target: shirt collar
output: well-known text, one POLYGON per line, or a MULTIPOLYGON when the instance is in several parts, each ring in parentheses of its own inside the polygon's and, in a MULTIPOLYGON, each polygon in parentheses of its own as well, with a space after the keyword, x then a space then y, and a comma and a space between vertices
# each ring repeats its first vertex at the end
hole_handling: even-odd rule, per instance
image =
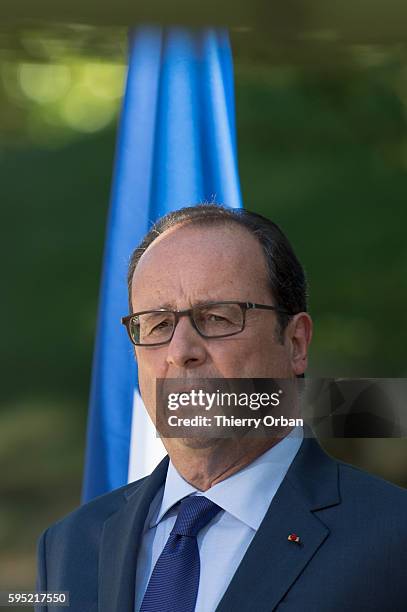
POLYGON ((303 427, 295 427, 286 437, 242 469, 204 492, 200 491, 182 478, 170 460, 161 505, 159 510, 148 524, 150 528, 155 527, 169 510, 183 498, 192 494, 203 495, 218 505, 224 510, 253 529, 258 529, 274 496, 300 447, 303 439, 303 427))

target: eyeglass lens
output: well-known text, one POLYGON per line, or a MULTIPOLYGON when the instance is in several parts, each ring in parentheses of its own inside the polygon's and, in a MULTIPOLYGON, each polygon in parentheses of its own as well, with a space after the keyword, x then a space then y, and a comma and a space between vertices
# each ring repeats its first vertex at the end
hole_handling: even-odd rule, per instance
MULTIPOLYGON (((192 314, 195 325, 201 334, 206 337, 215 337, 237 333, 243 329, 244 319, 244 315, 241 307, 237 304, 214 304, 199 306, 194 308, 192 314)), ((130 331, 134 342, 138 344, 152 344, 166 342, 171 338, 174 329, 176 318, 175 313, 168 311, 156 311, 142 314, 132 318, 130 324, 130 331)))

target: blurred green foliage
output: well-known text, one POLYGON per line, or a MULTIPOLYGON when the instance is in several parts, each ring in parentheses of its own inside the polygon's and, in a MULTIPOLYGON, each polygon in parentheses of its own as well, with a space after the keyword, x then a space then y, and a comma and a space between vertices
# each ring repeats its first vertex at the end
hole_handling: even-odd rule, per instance
POLYGON ((380 377, 405 376, 407 370, 400 333, 403 326, 407 304, 407 287, 405 280, 407 261, 407 245, 404 232, 407 222, 405 199, 407 191, 406 154, 406 121, 404 101, 397 91, 405 68, 389 62, 390 66, 330 74, 285 68, 263 71, 237 69, 237 100, 240 168, 246 206, 270 216, 283 227, 294 244, 306 269, 310 286, 310 307, 316 323, 312 355, 312 373, 323 376, 357 376, 380 377))
MULTIPOLYGON (((42 31, 16 32, 13 45, 0 51, 0 147, 2 280, 0 365, 2 374, 2 395, 0 403, 0 587, 30 586, 34 578, 34 545, 40 530, 79 503, 87 404, 105 227, 115 147, 115 130, 123 84, 125 56, 122 31, 110 31, 103 44, 92 47, 93 28, 71 28, 69 36, 42 31)), ((407 301, 407 243, 405 239, 407 179, 407 63, 403 46, 339 44, 333 35, 307 36, 306 43, 281 54, 281 40, 265 49, 264 37, 258 42, 242 30, 232 34, 236 61, 236 95, 239 162, 245 205, 272 218, 287 232, 306 268, 310 286, 310 308, 316 323, 310 372, 317 376, 406 377, 406 364, 403 352, 403 331, 407 301)), ((403 440, 350 441, 327 444, 335 454, 404 485, 407 477, 401 468, 406 458, 406 446, 403 440)))

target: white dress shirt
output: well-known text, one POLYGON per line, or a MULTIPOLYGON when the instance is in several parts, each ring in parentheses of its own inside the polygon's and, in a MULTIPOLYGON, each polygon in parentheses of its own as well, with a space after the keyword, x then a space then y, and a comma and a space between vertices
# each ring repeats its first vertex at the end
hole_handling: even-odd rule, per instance
POLYGON ((165 545, 176 519, 178 508, 174 506, 183 498, 190 495, 203 495, 222 508, 212 521, 198 533, 197 539, 201 562, 200 580, 195 612, 212 612, 216 609, 263 519, 273 498, 301 445, 303 438, 303 429, 297 426, 283 439, 244 468, 204 492, 200 491, 183 479, 170 461, 165 483, 157 493, 152 503, 145 524, 137 564, 135 599, 135 612, 139 611, 153 568, 165 545))

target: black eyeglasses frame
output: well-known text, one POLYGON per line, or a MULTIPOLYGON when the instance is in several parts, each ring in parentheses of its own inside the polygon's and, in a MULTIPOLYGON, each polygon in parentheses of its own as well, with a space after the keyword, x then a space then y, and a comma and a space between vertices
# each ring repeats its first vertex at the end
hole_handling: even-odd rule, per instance
POLYGON ((246 322, 246 314, 247 310, 256 309, 276 311, 293 317, 294 314, 279 307, 251 302, 239 302, 231 300, 226 301, 211 302, 199 304, 189 309, 179 310, 174 310, 163 308, 136 312, 121 318, 121 322, 126 328, 130 340, 134 346, 149 347, 161 346, 170 343, 180 318, 184 316, 188 316, 192 325, 199 335, 206 339, 217 339, 234 336, 244 331, 246 322), (204 335, 198 328, 194 319, 193 314, 196 309, 206 307, 225 304, 234 304, 240 306, 243 318, 242 327, 240 330, 234 332, 221 335, 211 336, 204 335), (175 323, 170 338, 163 342, 155 343, 135 343, 131 335, 130 326, 131 320, 136 316, 149 313, 154 313, 157 312, 165 312, 172 313, 175 317, 175 323))

